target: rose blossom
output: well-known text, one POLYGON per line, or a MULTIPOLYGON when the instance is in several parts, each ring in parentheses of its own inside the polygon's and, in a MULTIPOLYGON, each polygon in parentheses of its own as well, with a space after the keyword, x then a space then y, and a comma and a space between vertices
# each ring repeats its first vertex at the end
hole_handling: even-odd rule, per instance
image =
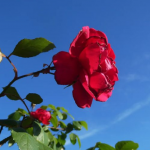
POLYGON ((50 112, 40 108, 38 109, 34 112, 30 112, 30 114, 33 118, 37 119, 43 123, 43 124, 48 125, 49 123, 50 118, 51 120, 51 116, 50 112))
POLYGON ((118 71, 115 65, 115 55, 110 45, 106 36, 103 32, 99 31, 96 30, 85 25, 73 41, 70 46, 69 53, 67 52, 62 51, 53 56, 53 63, 56 69, 55 74, 55 80, 56 80, 58 84, 65 85, 73 85, 73 96, 75 101, 78 106, 82 108, 89 107, 91 106, 93 98, 98 101, 104 102, 111 96, 115 81, 118 81, 118 71))

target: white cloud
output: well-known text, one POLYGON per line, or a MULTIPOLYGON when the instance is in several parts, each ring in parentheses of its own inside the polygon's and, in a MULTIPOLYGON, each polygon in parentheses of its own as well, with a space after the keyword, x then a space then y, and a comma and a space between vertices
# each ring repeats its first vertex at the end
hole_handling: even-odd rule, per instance
POLYGON ((135 104, 130 108, 126 110, 122 113, 115 119, 114 120, 112 123, 113 124, 117 123, 126 118, 141 108, 145 106, 150 103, 150 97, 148 97, 147 100, 139 102, 135 104))
MULTIPOLYGON (((82 140, 92 136, 98 133, 99 132, 103 131, 113 125, 123 120, 138 110, 142 108, 150 103, 150 96, 144 101, 139 102, 135 104, 131 107, 132 108, 127 109, 118 116, 108 125, 102 126, 89 132, 89 133, 79 136, 80 139, 82 140)), ((71 144, 69 139, 68 141, 67 139, 65 146, 69 145, 71 144)))

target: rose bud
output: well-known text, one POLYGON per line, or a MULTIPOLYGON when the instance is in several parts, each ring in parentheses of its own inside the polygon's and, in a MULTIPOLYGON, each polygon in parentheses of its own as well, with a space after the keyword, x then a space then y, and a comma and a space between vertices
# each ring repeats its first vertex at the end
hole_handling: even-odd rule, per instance
POLYGON ((49 124, 49 120, 51 119, 51 115, 50 112, 40 108, 38 109, 34 112, 30 112, 30 115, 34 118, 38 120, 44 124, 47 125, 49 124))

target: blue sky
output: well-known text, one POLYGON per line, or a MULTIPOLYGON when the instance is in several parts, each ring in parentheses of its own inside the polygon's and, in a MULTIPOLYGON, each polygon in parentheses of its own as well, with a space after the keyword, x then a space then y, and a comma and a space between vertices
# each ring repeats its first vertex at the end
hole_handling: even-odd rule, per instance
MULTIPOLYGON (((119 80, 116 84, 112 96, 104 103, 93 101, 91 109, 81 109, 77 107, 72 97, 72 86, 64 90, 64 86, 57 85, 52 75, 41 75, 37 78, 28 77, 18 81, 12 85, 18 89, 21 96, 24 97, 29 93, 39 93, 44 100, 43 104, 52 104, 65 107, 74 116, 76 120, 86 120, 89 126, 89 130, 87 131, 78 132, 79 137, 81 138, 82 146, 81 150, 83 150, 92 146, 98 141, 110 144, 110 145, 114 146, 117 141, 122 140, 132 140, 139 143, 139 150, 148 149, 149 147, 150 133, 150 108, 149 110, 150 104, 150 50, 149 46, 150 40, 150 2, 147 0, 135 0, 137 1, 129 0, 123 1, 117 0, 113 1, 109 0, 104 1, 100 0, 90 1, 92 0, 75 0, 69 1, 65 0, 61 1, 40 0, 20 1, 16 0, 10 1, 5 0, 0 2, 0 48, 4 54, 9 55, 13 50, 18 41, 24 38, 30 38, 43 37, 51 41, 56 45, 56 49, 39 55, 34 58, 28 58, 24 59, 14 56, 10 58, 16 66, 19 72, 19 75, 21 75, 42 69, 43 62, 44 63, 50 64, 53 55, 60 51, 68 51, 70 44, 83 26, 89 26, 106 33, 108 40, 112 47, 116 55, 116 62, 119 72, 119 80)), ((19 107, 24 108, 23 104, 18 101, 10 101, 6 97, 1 98, 0 111, 0 118, 5 119, 8 115, 19 107)), ((1 74, 0 75, 0 86, 3 87, 7 85, 14 75, 12 68, 7 60, 3 60, 0 65, 1 74)), ((67 140, 66 147, 67 150, 75 150, 79 149, 77 144, 73 147, 67 140)), ((9 135, 6 128, 0 137, 0 140, 9 135)), ((10 150, 17 150, 16 146, 10 148, 10 150)), ((7 150, 8 146, 6 145, 1 148, 7 150)))

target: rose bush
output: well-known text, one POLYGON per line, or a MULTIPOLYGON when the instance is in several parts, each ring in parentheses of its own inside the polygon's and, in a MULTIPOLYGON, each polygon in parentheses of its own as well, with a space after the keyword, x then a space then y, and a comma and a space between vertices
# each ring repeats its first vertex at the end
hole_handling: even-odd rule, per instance
POLYGON ((50 112, 40 108, 38 109, 34 112, 30 112, 30 114, 33 118, 37 119, 44 124, 47 125, 49 124, 49 120, 51 119, 51 115, 50 112))
POLYGON ((65 85, 73 85, 73 96, 75 101, 78 106, 82 108, 89 107, 91 106, 93 98, 98 101, 104 102, 111 96, 113 88, 115 83, 118 79, 118 71, 115 65, 115 55, 110 45, 106 36, 103 32, 99 31, 96 30, 85 25, 73 41, 70 46, 69 53, 68 52, 62 51, 53 56, 53 63, 55 67, 56 71, 55 72, 55 80, 56 80, 58 84, 65 85))

